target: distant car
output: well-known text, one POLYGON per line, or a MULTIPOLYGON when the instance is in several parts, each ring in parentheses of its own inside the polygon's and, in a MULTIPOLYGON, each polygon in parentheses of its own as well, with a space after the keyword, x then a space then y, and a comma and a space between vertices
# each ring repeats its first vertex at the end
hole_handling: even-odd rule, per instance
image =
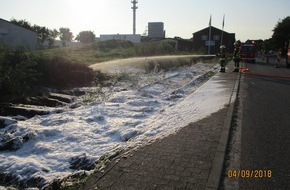
POLYGON ((240 52, 240 56, 243 61, 248 62, 255 63, 257 54, 257 47, 255 43, 248 42, 246 43, 242 43, 241 49, 240 52))

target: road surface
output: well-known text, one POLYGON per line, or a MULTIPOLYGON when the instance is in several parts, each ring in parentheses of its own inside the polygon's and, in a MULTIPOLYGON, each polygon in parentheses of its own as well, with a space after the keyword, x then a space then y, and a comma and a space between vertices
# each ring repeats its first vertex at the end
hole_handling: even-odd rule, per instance
POLYGON ((234 143, 231 150, 231 159, 226 171, 227 189, 284 189, 290 189, 290 97, 290 69, 286 68, 285 64, 281 65, 280 68, 274 68, 273 63, 267 64, 262 62, 258 62, 254 64, 248 64, 249 70, 248 74, 243 74, 241 78, 239 97, 240 102, 239 104, 238 125, 234 135, 234 143))

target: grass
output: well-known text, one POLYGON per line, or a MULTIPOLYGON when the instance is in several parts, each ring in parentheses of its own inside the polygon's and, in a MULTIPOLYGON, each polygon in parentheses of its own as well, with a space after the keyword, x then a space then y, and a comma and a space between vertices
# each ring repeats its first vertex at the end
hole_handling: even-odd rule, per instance
POLYGON ((168 71, 168 70, 184 66, 190 66, 198 62, 204 62, 202 63, 213 62, 218 62, 218 60, 214 60, 214 57, 189 55, 185 56, 172 55, 174 56, 162 56, 144 57, 132 58, 112 61, 90 65, 91 68, 95 70, 100 70, 101 72, 110 73, 115 73, 124 71, 127 72, 133 72, 140 71, 138 72, 148 73, 154 71, 152 70, 158 71, 163 70, 168 71))
POLYGON ((168 71, 172 69, 180 67, 189 66, 193 65, 200 61, 204 62, 213 60, 212 59, 212 57, 166 57, 168 58, 163 58, 155 60, 151 60, 147 61, 146 62, 143 67, 147 73, 154 71, 162 71, 160 70, 168 71))
MULTIPOLYGON (((158 72, 162 70, 166 71, 178 67, 191 65, 200 60, 200 57, 187 56, 163 57, 159 55, 180 55, 182 52, 175 51, 175 48, 170 43, 161 41, 157 42, 144 42, 136 44, 127 41, 111 40, 102 42, 101 41, 90 44, 83 45, 75 47, 69 47, 39 50, 32 52, 26 52, 22 51, 16 52, 10 52, 4 49, 0 51, 0 62, 4 62, 0 66, 0 90, 7 94, 0 95, 0 98, 5 95, 4 99, 12 99, 19 98, 21 94, 24 99, 30 95, 31 89, 37 89, 42 86, 53 88, 70 88, 82 86, 103 85, 102 82, 110 80, 111 76, 107 76, 103 74, 110 67, 115 67, 115 71, 118 71, 134 69, 141 70, 141 72, 149 73, 153 71, 158 72), (107 61, 113 61, 109 65, 107 61)), ((206 59, 212 59, 212 57, 202 57, 203 61, 206 59)), ((191 52, 184 52, 185 55, 191 52)))
POLYGON ((132 57, 151 56, 162 55, 175 54, 179 54, 182 52, 176 52, 173 46, 169 43, 160 41, 161 42, 144 42, 136 44, 126 41, 112 40, 102 42, 101 41, 90 44, 83 45, 75 47, 68 47, 49 49, 42 50, 36 51, 40 53, 45 57, 49 57, 58 56, 65 57, 66 59, 83 63, 90 65, 94 63, 98 63, 108 61, 127 58, 132 57))
POLYGON ((79 47, 68 47, 49 49, 37 51, 41 54, 46 58, 50 58, 55 56, 60 57, 64 57, 68 60, 75 62, 78 62, 88 64, 105 61, 106 59, 99 56, 99 52, 90 47, 92 46, 90 45, 83 45, 79 47))

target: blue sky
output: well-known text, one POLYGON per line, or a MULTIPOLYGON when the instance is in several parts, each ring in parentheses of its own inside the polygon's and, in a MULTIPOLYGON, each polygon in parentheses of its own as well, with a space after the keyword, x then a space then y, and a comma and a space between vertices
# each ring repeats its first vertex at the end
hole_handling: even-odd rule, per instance
MULTIPOLYGON (((284 18, 290 15, 290 0, 201 0, 139 0, 138 4, 137 15, 136 33, 141 34, 145 31, 148 22, 164 22, 167 37, 172 37, 179 36, 185 38, 191 38, 193 33, 202 29, 208 26, 210 15, 212 15, 212 25, 218 28, 222 28, 223 15, 225 15, 225 31, 232 33, 236 33, 236 38, 244 41, 248 39, 267 39, 271 37, 273 29, 279 20, 284 18)), ((81 31, 88 30, 94 31, 97 36, 101 34, 129 34, 133 32, 132 17, 131 0, 0 0, 0 18, 7 20, 14 18, 19 20, 24 19, 33 24, 47 27, 51 29, 58 29, 61 27, 69 27, 75 36, 81 31)))

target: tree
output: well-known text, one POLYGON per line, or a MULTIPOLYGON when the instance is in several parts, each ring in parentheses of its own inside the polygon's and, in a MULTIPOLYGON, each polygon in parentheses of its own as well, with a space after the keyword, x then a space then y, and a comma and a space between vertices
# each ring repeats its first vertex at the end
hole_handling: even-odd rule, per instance
POLYGON ((34 25, 33 28, 36 33, 37 31, 38 37, 37 36, 38 44, 41 45, 50 37, 50 33, 48 28, 39 26, 38 25, 34 25))
POLYGON ((285 43, 289 42, 290 38, 290 16, 287 17, 282 20, 279 20, 274 29, 273 28, 273 33, 272 37, 273 43, 275 49, 280 49, 278 48, 284 49, 285 43))
POLYGON ((60 28, 59 31, 60 36, 59 36, 63 44, 63 46, 67 46, 66 45, 67 42, 71 42, 74 36, 73 35, 69 28, 60 28))
POLYGON ((49 47, 52 47, 55 39, 60 35, 59 31, 55 29, 51 30, 49 30, 50 35, 49 36, 48 40, 49 44, 49 47))
POLYGON ((51 47, 52 47, 54 42, 55 38, 57 38, 59 34, 59 32, 55 29, 52 30, 45 27, 37 26, 39 25, 34 25, 33 27, 34 31, 36 31, 38 35, 37 40, 38 40, 38 44, 42 46, 45 41, 49 42, 48 43, 48 46, 51 47))
POLYGON ((59 34, 59 33, 56 29, 52 30, 51 30, 47 28, 42 26, 34 25, 32 26, 29 22, 25 20, 21 20, 11 19, 10 22, 14 24, 22 27, 33 31, 37 33, 38 36, 37 37, 38 44, 42 46, 45 41, 48 41, 50 48, 53 44, 54 40, 59 34))
POLYGON ((29 22, 25 20, 21 20, 11 19, 10 22, 14 24, 30 30, 33 30, 34 31, 32 26, 29 22))
POLYGON ((273 43, 274 45, 272 38, 269 39, 265 40, 264 40, 262 45, 262 49, 266 52, 270 52, 268 51, 273 50, 273 43))
POLYGON ((75 40, 79 41, 83 43, 90 43, 94 42, 96 37, 94 33, 95 32, 89 31, 83 31, 79 33, 75 39, 75 40))

